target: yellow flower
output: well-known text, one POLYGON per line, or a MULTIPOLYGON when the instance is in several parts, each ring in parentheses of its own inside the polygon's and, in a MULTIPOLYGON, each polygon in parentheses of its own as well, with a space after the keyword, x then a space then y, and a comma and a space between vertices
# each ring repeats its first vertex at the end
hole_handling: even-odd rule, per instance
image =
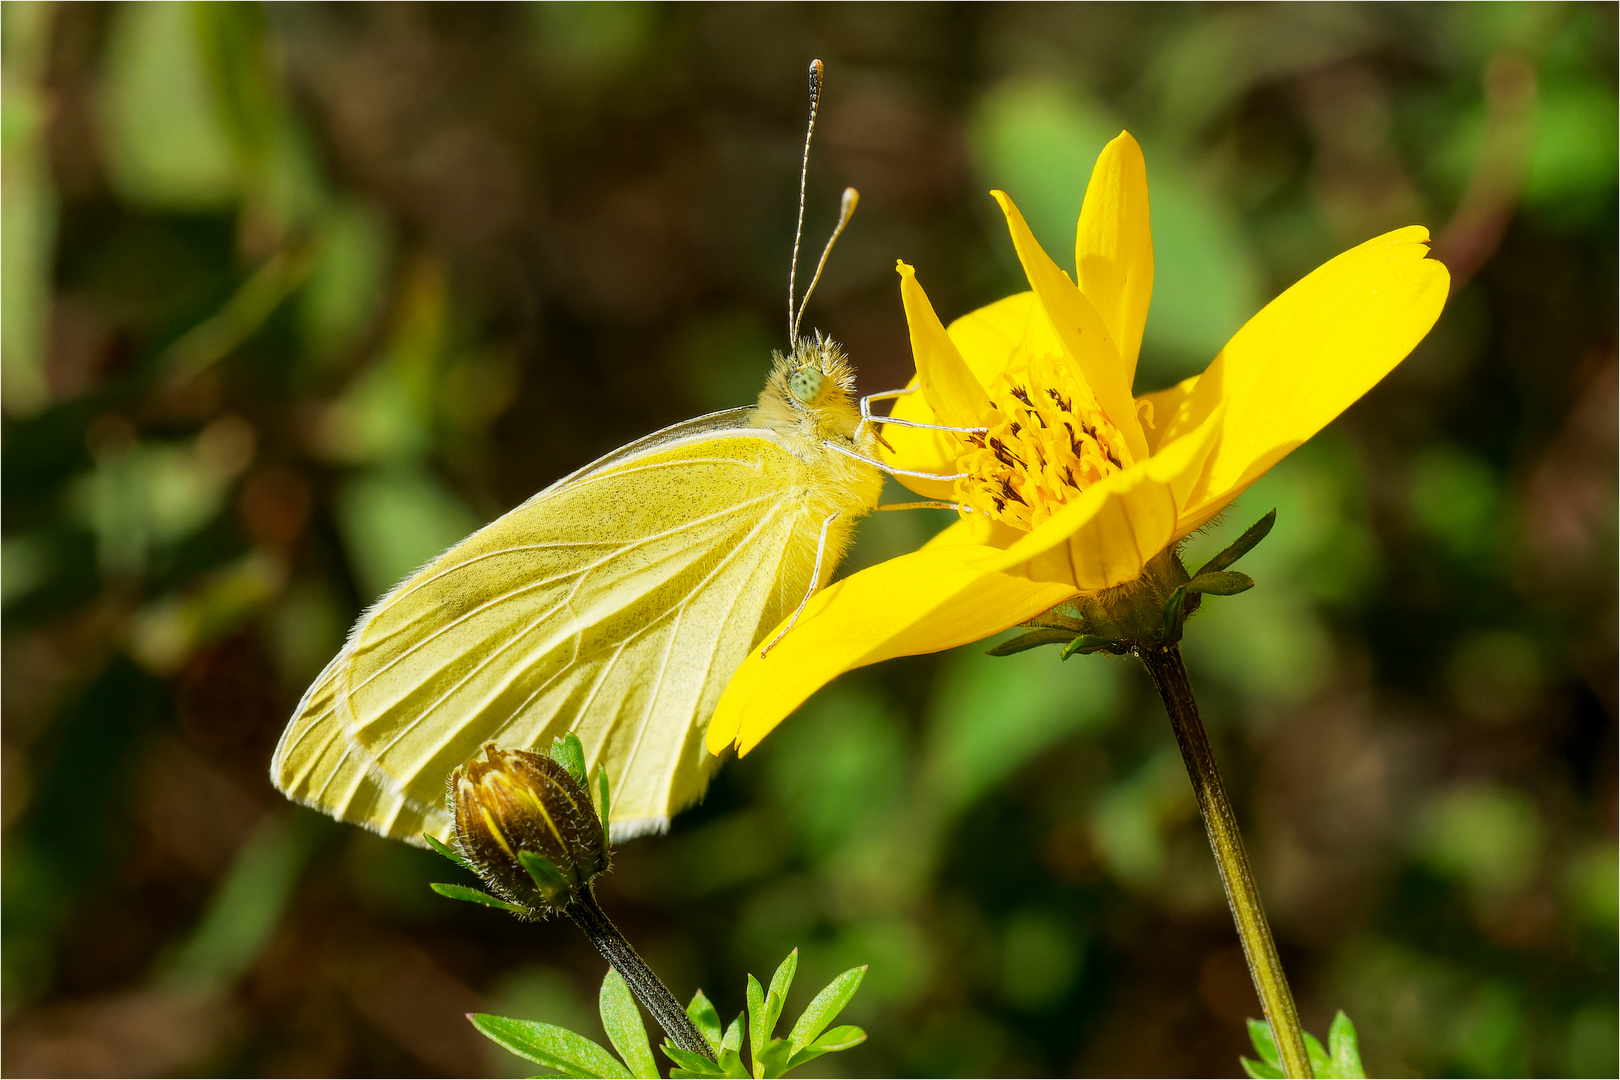
POLYGON ((905 420, 971 430, 960 433, 886 425, 890 465, 952 479, 900 478, 921 495, 960 503, 963 517, 919 550, 863 571, 818 592, 795 625, 764 659, 755 652, 730 681, 710 724, 706 745, 716 754, 732 743, 745 754, 809 695, 841 672, 889 658, 952 648, 1029 621, 1067 599, 1135 581, 1150 561, 1202 526, 1286 455, 1325 426, 1405 358, 1437 320, 1450 286, 1445 266, 1427 257, 1428 230, 1416 225, 1377 237, 1330 260, 1271 302, 1237 333, 1203 373, 1168 389, 1133 398, 1132 385, 1154 278, 1145 167, 1139 145, 1123 132, 1101 154, 1087 188, 1077 231, 1075 281, 1040 248, 1011 200, 995 191, 1031 288, 942 326, 909 265, 898 266, 921 392, 902 398, 892 414, 905 420))

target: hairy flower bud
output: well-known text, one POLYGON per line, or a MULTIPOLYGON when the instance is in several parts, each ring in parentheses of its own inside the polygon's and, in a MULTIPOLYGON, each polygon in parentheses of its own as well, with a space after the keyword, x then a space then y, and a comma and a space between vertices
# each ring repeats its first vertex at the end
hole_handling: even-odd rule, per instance
POLYGON ((579 897, 592 877, 608 868, 609 857, 603 827, 587 791, 563 764, 544 754, 485 745, 485 761, 474 759, 451 773, 447 795, 455 826, 454 847, 492 890, 508 902, 538 913, 563 909, 579 897))

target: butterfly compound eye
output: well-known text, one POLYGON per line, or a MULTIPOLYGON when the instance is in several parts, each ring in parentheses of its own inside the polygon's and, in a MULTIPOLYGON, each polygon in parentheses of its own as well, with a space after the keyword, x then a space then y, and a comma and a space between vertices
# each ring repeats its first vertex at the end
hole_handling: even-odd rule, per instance
POLYGON ((795 398, 807 405, 814 405, 820 400, 826 388, 827 376, 815 367, 802 367, 795 371, 789 380, 789 388, 795 398))

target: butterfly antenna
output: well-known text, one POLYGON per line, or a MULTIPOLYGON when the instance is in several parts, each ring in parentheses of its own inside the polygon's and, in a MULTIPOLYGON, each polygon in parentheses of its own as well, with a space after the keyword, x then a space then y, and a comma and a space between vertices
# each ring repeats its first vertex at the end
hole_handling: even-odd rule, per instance
POLYGON ((787 309, 790 333, 790 347, 796 346, 798 334, 798 319, 795 315, 796 283, 796 271, 804 219, 809 152, 815 124, 824 75, 824 63, 819 59, 813 59, 810 65, 809 77, 810 112, 801 167, 801 177, 798 215, 790 271, 790 285, 787 309))
POLYGON ((839 220, 824 249, 814 275, 807 289, 793 323, 795 332, 826 264, 832 248, 849 221, 859 201, 859 192, 852 187, 846 187, 842 195, 839 220))

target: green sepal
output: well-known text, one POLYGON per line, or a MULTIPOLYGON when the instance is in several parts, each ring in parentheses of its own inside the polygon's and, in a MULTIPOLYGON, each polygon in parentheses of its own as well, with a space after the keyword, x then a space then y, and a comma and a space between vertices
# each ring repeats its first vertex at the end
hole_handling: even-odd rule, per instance
POLYGON ((1089 635, 1081 635, 1070 640, 1061 653, 1060 659, 1065 660, 1076 654, 1089 654, 1101 651, 1106 651, 1122 656, 1128 649, 1123 643, 1108 638, 1089 635))
POLYGON ((1230 596, 1246 591, 1254 586, 1254 580, 1247 575, 1237 571, 1224 570, 1200 573, 1182 586, 1186 592, 1220 596, 1230 596))
POLYGON ((1341 1009, 1336 1015, 1329 1029, 1328 1051, 1332 1061, 1333 1074, 1343 1080, 1367 1080, 1361 1059, 1356 1029, 1347 1015, 1341 1009))
POLYGON ((1163 640, 1167 642, 1179 642, 1186 614, 1186 586, 1184 584, 1175 588, 1166 602, 1163 612, 1163 640))
POLYGON ((1233 543, 1213 557, 1192 576, 1196 578, 1205 574, 1225 570, 1264 539, 1274 526, 1277 511, 1273 509, 1251 526, 1233 543))
POLYGON ((570 891, 567 883, 552 862, 537 854, 523 849, 517 852, 517 860, 534 882, 543 897, 549 901, 570 891))
POLYGON ((609 779, 605 764, 599 764, 596 774, 597 802, 597 809, 603 830, 603 837, 604 849, 611 853, 610 830, 610 806, 611 800, 609 779))
POLYGON ((446 883, 431 883, 430 888, 441 896, 506 911, 523 916, 529 916, 533 914, 529 909, 507 902, 480 890, 461 885, 446 883))
POLYGON ((722 1034, 721 1023, 716 1009, 700 988, 695 994, 686 1009, 688 1016, 716 1054, 719 1052, 722 1034))
POLYGON ((1018 636, 987 650, 988 655, 1000 657, 1011 655, 1049 644, 1068 644, 1073 638, 1073 632, 1055 627, 1040 627, 1018 636))
POLYGON ((583 788, 588 790, 588 782, 583 747, 576 734, 570 730, 563 735, 555 738, 549 752, 552 759, 565 768, 573 779, 583 788))
POLYGON ((476 870, 468 860, 454 849, 428 834, 424 833, 423 837, 428 846, 434 851, 467 871, 476 875, 476 870))

